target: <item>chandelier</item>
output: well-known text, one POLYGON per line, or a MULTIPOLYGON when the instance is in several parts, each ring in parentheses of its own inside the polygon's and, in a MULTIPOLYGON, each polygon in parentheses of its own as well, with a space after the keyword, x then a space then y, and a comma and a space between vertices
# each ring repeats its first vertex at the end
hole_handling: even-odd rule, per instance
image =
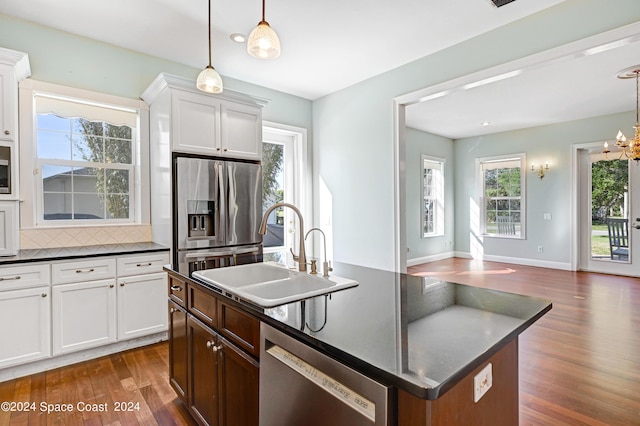
MULTIPOLYGON (((633 140, 629 141, 621 131, 618 132, 615 145, 620 149, 621 153, 619 158, 621 159, 623 155, 630 159, 635 160, 638 165, 640 162, 640 114, 639 101, 640 97, 639 92, 639 83, 640 65, 636 65, 625 69, 618 73, 618 78, 624 79, 635 78, 636 82, 636 122, 634 126, 635 135, 633 140)), ((604 152, 606 156, 610 151, 608 147, 608 142, 604 142, 604 152)))

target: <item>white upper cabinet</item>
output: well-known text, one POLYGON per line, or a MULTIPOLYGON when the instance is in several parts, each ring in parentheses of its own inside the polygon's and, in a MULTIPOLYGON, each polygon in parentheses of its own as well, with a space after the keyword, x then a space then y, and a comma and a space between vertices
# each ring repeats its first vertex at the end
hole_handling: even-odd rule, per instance
POLYGON ((241 104, 223 103, 221 107, 221 148, 224 154, 232 157, 261 159, 262 137, 262 128, 261 109, 241 104))
MULTIPOLYGON (((199 154, 211 156, 257 160, 261 160, 262 132, 262 108, 268 101, 264 99, 226 89, 220 94, 212 95, 197 91, 194 81, 161 73, 142 95, 142 99, 150 105, 150 123, 151 150, 199 154)), ((156 155, 168 155, 163 152, 156 155)))
POLYGON ((18 82, 30 76, 31 75, 28 54, 7 49, 0 48, 0 140, 17 142, 18 92, 17 88, 18 82))
POLYGON ((171 139, 172 151, 194 153, 209 155, 220 155, 220 111, 221 105, 219 100, 206 96, 174 89, 171 95, 171 139))

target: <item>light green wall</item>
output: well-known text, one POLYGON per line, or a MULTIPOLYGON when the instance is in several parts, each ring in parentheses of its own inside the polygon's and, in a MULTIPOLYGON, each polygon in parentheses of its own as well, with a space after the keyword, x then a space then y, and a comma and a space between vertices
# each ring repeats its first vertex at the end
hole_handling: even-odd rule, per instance
POLYGON ((571 165, 572 145, 590 143, 613 139, 619 128, 630 134, 629 126, 635 121, 634 112, 629 112, 514 131, 456 140, 454 144, 457 165, 466 164, 470 167, 457 167, 455 176, 456 234, 455 245, 457 252, 521 259, 532 259, 536 261, 558 263, 558 267, 570 265, 571 242, 570 235, 571 225, 576 219, 571 214, 571 165), (475 233, 470 225, 474 220, 475 203, 478 199, 478 189, 474 166, 475 158, 525 152, 529 168, 532 162, 538 164, 549 161, 550 169, 541 181, 534 172, 527 171, 526 182, 526 211, 527 239, 517 240, 499 238, 483 238, 475 233), (551 213, 551 220, 544 220, 544 213, 551 213), (543 253, 538 253, 536 248, 543 245, 543 253))
MULTIPOLYGON (((0 46, 6 48, 28 53, 31 66, 33 79, 137 99, 160 72, 178 75, 195 80, 200 70, 181 64, 143 54, 72 34, 0 14, 0 46)), ((311 129, 311 119, 312 103, 308 100, 223 76, 225 87, 269 99, 270 103, 264 109, 262 117, 266 120, 311 129)))
POLYGON ((453 251, 454 231, 454 214, 455 210, 454 197, 454 179, 455 173, 454 142, 450 139, 411 128, 406 128, 406 167, 406 238, 408 251, 407 260, 417 259, 453 251), (422 165, 422 154, 445 159, 445 178, 444 187, 445 223, 444 236, 422 238, 421 210, 423 170, 422 165))
MULTIPOLYGON (((557 6, 370 79, 315 101, 313 109, 315 171, 322 177, 333 197, 333 223, 335 260, 395 270, 394 233, 394 195, 393 120, 392 101, 394 97, 480 70, 520 58, 640 20, 640 0, 615 0, 615 8, 610 0, 567 0, 557 6)), ((456 157, 456 167, 470 167, 456 157)))

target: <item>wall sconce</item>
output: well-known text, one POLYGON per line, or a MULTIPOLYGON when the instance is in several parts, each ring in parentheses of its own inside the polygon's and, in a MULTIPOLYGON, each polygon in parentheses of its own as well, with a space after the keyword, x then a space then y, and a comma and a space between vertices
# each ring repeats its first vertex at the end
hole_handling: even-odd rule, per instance
POLYGON ((542 163, 538 168, 535 167, 535 163, 532 163, 531 170, 531 172, 536 173, 540 179, 544 179, 545 174, 549 169, 549 165, 547 161, 543 167, 542 163))

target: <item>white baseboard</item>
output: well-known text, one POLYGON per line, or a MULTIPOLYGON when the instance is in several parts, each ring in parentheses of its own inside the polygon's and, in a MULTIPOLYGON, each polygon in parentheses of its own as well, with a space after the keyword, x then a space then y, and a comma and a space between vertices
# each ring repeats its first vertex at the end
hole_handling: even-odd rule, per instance
MULTIPOLYGON (((521 258, 491 255, 484 255, 478 260, 491 261, 512 264, 546 268, 571 271, 572 269, 570 263, 540 260, 535 259, 521 258)), ((474 258, 470 253, 457 251, 453 252, 449 252, 407 260, 407 266, 413 266, 454 257, 459 258, 473 259, 474 258)))
POLYGON ((2 382, 29 375, 93 359, 123 351, 156 343, 167 339, 167 332, 159 333, 134 339, 118 342, 112 344, 73 353, 48 358, 20 365, 12 366, 0 369, 0 382, 2 382))
MULTIPOLYGON (((493 255, 483 255, 479 260, 521 265, 554 269, 570 271, 573 270, 570 263, 559 262, 525 258, 521 258, 493 255)), ((469 253, 460 253, 456 252, 456 257, 471 258, 475 258, 469 253)))
POLYGON ((454 252, 444 252, 446 253, 441 253, 434 255, 426 256, 418 258, 411 259, 407 259, 407 266, 413 266, 421 264, 445 259, 453 257, 457 257, 454 252))
POLYGON ((491 261, 523 265, 528 266, 538 267, 571 271, 571 264, 567 263, 551 261, 523 258, 517 258, 501 256, 484 255, 482 260, 491 261))

